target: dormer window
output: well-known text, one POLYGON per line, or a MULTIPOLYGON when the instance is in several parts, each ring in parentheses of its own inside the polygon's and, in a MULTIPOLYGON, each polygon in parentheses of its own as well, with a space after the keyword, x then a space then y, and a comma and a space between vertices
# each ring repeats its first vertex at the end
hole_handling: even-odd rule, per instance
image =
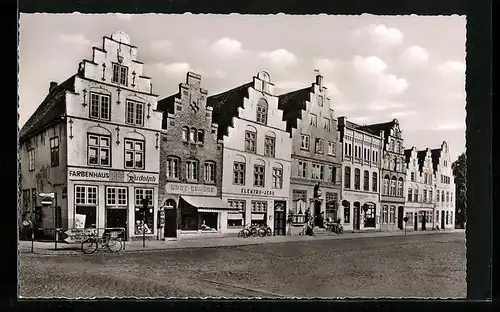
POLYGON ((268 102, 263 98, 262 98, 258 101, 257 106, 257 111, 256 118, 256 122, 262 124, 267 124, 268 102))
POLYGON ((113 63, 113 71, 112 82, 118 84, 127 86, 128 82, 128 67, 121 65, 117 63, 113 63))

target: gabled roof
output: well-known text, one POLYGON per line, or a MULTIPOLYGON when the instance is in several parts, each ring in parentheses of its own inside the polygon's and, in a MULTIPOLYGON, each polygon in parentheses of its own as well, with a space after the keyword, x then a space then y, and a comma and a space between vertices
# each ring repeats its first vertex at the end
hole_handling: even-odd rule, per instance
POLYGON ((419 166, 419 168, 421 171, 424 165, 427 152, 426 150, 421 150, 423 151, 417 151, 417 158, 419 166))
POLYGON ((406 163, 410 163, 412 149, 405 149, 404 152, 405 157, 405 161, 406 163))
POLYGON ((218 124, 218 139, 223 139, 223 136, 228 134, 228 127, 233 126, 232 118, 239 117, 238 109, 244 107, 244 99, 249 97, 248 90, 249 87, 253 86, 253 82, 251 82, 219 94, 211 96, 207 98, 207 105, 213 107, 212 116, 212 122, 218 124))
POLYGON ((306 101, 310 101, 310 93, 313 91, 311 87, 307 87, 302 89, 279 95, 278 104, 278 108, 283 111, 283 121, 286 121, 286 129, 290 134, 293 128, 298 129, 298 120, 303 118, 302 111, 307 110, 306 101))
POLYGON ((172 114, 174 113, 175 105, 175 98, 180 98, 180 92, 177 92, 177 93, 160 100, 157 103, 157 108, 155 108, 163 113, 162 120, 162 129, 167 129, 167 124, 168 120, 167 115, 168 113, 172 114))
POLYGON ((441 158, 441 150, 440 148, 438 149, 433 149, 431 150, 431 154, 433 166, 433 170, 436 171, 438 167, 439 161, 440 156, 441 158))
POLYGON ((47 126, 57 120, 60 120, 61 116, 66 112, 66 103, 64 93, 68 91, 74 92, 75 74, 65 81, 52 89, 21 129, 19 133, 19 138, 20 142, 24 141, 34 134, 47 126))
POLYGON ((361 126, 360 129, 365 131, 374 133, 378 135, 379 133, 380 135, 380 131, 384 131, 384 136, 386 137, 389 135, 390 131, 393 127, 395 122, 393 119, 392 121, 388 122, 381 123, 361 126))

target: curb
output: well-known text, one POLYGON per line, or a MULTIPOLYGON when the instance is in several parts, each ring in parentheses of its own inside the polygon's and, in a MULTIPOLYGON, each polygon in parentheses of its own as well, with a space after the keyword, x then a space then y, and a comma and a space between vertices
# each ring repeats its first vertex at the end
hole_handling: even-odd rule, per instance
MULTIPOLYGON (((401 236, 415 236, 434 235, 466 232, 463 230, 449 230, 447 231, 425 231, 407 232, 407 234, 396 232, 374 232, 377 233, 385 233, 382 235, 368 236, 359 236, 355 234, 364 234, 362 233, 345 233, 350 236, 338 235, 319 235, 309 239, 304 239, 284 241, 258 241, 246 243, 232 242, 227 244, 217 245, 193 246, 177 246, 147 247, 143 249, 138 248, 122 250, 120 253, 140 253, 162 251, 181 250, 207 248, 218 248, 244 246, 253 246, 267 244, 285 244, 301 242, 324 240, 349 240, 367 238, 381 238, 401 236)), ((49 250, 41 248, 35 248, 33 253, 30 252, 30 248, 23 247, 18 249, 18 253, 22 253, 42 255, 52 256, 53 255, 83 255, 79 250, 70 250, 66 249, 54 250, 49 250)))

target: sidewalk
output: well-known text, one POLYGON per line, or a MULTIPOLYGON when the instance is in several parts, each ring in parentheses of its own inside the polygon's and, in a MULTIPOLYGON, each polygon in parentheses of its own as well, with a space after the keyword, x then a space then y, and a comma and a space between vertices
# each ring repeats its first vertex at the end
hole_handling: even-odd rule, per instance
MULTIPOLYGON (((250 237, 249 238, 229 237, 186 239, 182 239, 171 241, 147 240, 144 248, 141 241, 129 241, 125 242, 125 249, 121 252, 141 252, 176 249, 205 248, 231 246, 256 245, 261 244, 283 243, 309 241, 344 239, 352 239, 374 237, 381 237, 404 236, 404 231, 394 231, 392 232, 371 232, 345 233, 341 235, 319 235, 314 237, 297 235, 291 236, 250 237)), ((33 254, 56 255, 68 254, 77 255, 81 253, 79 244, 58 243, 58 250, 54 250, 54 242, 34 242, 33 247, 33 254)), ((464 229, 449 229, 451 230, 428 231, 415 231, 407 232, 406 236, 413 235, 433 235, 448 233, 464 233, 464 229)), ((18 244, 20 253, 31 253, 31 241, 20 241, 18 244)))

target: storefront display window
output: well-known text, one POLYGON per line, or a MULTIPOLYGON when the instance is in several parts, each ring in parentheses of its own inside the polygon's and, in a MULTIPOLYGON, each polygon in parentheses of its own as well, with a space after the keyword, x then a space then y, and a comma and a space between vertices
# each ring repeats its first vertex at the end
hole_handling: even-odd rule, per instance
POLYGON ((297 224, 306 222, 305 221, 305 206, 307 195, 307 191, 305 190, 298 190, 294 189, 293 192, 292 205, 291 209, 292 217, 292 223, 297 224))
POLYGON ((332 221, 336 221, 338 217, 337 213, 337 209, 338 193, 326 192, 326 210, 325 217, 327 221, 330 217, 332 221))
POLYGON ((97 203, 98 193, 97 186, 90 186, 76 185, 75 188, 75 205, 76 203, 75 213, 79 215, 84 215, 85 217, 84 227, 87 228, 97 227, 97 203))
POLYGON ((266 225, 267 217, 267 202, 263 201, 252 201, 251 203, 252 207, 251 214, 251 224, 254 225, 266 225))
POLYGON ((365 213, 365 222, 364 226, 367 227, 375 227, 375 206, 372 204, 365 204, 367 208, 366 212, 365 213))
POLYGON ((154 234, 154 216, 153 193, 153 189, 135 188, 135 231, 134 231, 136 235, 143 234, 143 230, 147 234, 154 234), (149 199, 148 207, 144 210, 142 203, 143 198, 149 199))
POLYGON ((217 231, 218 225, 218 213, 208 212, 202 212, 200 213, 199 214, 199 220, 200 226, 199 224, 199 229, 206 231, 217 231))
POLYGON ((413 225, 413 213, 409 212, 407 212, 406 215, 407 219, 408 217, 407 225, 413 225))
POLYGON ((245 225, 245 201, 237 200, 228 200, 228 205, 232 208, 233 208, 239 212, 232 212, 228 213, 227 220, 227 224, 228 228, 241 227, 245 225))
POLYGON ((344 223, 350 224, 350 203, 346 201, 343 201, 344 217, 344 223))

